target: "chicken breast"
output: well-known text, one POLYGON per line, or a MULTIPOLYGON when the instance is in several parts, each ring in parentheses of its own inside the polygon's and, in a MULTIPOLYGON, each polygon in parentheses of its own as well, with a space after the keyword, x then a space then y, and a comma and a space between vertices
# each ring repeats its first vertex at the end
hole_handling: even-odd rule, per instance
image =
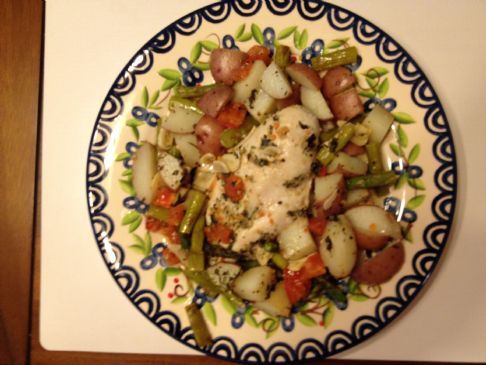
POLYGON ((243 179, 245 187, 245 196, 236 204, 225 196, 223 178, 219 177, 210 194, 206 218, 208 224, 223 223, 234 231, 234 240, 231 247, 234 251, 241 252, 249 251, 252 243, 265 239, 275 238, 281 230, 292 222, 307 209, 312 181, 311 165, 316 153, 320 128, 317 118, 301 105, 294 105, 277 112, 256 128, 232 151, 239 156, 241 161, 240 168, 234 173, 243 179))

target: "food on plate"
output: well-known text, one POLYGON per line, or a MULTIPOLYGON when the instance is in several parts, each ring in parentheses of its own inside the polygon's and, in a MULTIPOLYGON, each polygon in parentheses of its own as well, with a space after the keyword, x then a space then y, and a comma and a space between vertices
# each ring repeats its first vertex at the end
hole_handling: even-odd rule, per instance
MULTIPOLYGON (((357 50, 353 47, 313 58, 310 66, 296 61, 289 47, 277 45, 272 58, 270 49, 257 45, 246 51, 218 48, 211 51, 209 69, 215 83, 193 87, 179 86, 169 100, 169 112, 157 128, 157 144, 144 142, 133 158, 133 184, 138 198, 150 206, 146 214, 146 228, 163 236, 167 246, 164 250, 167 264, 181 267, 188 278, 198 285, 211 297, 223 295, 237 307, 250 305, 273 316, 290 316, 293 307, 324 296, 342 310, 347 307, 347 293, 341 284, 353 280, 360 284, 377 285, 390 280, 402 267, 405 255, 400 224, 376 202, 398 178, 394 171, 387 171, 382 161, 381 144, 393 122, 393 116, 378 104, 367 115, 356 87, 356 78, 345 65, 356 62, 357 50)), ((209 344, 210 335, 197 306, 190 305, 187 310, 198 343, 202 346, 209 344)))

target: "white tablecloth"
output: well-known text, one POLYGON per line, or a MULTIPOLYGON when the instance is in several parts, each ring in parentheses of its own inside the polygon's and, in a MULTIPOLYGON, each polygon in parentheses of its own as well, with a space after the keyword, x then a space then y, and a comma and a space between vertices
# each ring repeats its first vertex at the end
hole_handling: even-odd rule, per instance
MULTIPOLYGON (((47 0, 42 143, 42 189, 41 343, 48 350, 184 354, 193 352, 160 331, 142 316, 126 298, 110 276, 95 245, 88 218, 85 196, 85 167, 87 150, 93 125, 102 101, 116 76, 137 49, 167 24, 188 12, 210 2, 201 0, 171 2, 159 0, 47 0)), ((372 339, 339 357, 351 359, 425 360, 486 362, 486 264, 486 220, 481 212, 486 203, 485 185, 486 125, 484 108, 486 84, 486 1, 405 0, 390 2, 386 0, 335 0, 336 3, 364 16, 389 33, 406 48, 424 69, 442 100, 453 131, 459 167, 459 190, 455 226, 443 259, 427 288, 407 311, 394 323, 372 339)))

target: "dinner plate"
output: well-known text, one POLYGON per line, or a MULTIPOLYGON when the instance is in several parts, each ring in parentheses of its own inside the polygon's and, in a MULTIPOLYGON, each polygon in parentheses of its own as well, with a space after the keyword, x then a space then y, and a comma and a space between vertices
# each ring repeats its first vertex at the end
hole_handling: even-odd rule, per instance
POLYGON ((377 333, 396 318, 413 301, 437 265, 449 235, 455 208, 457 173, 453 140, 443 108, 431 84, 416 62, 393 38, 372 23, 348 10, 322 1, 244 0, 229 0, 212 4, 191 13, 163 29, 140 48, 120 73, 103 102, 93 129, 87 161, 87 199, 90 218, 96 242, 110 273, 136 309, 162 331, 188 346, 218 358, 246 363, 273 363, 325 358, 354 347, 377 333), (357 47, 360 55, 356 63, 348 66, 357 76, 359 91, 368 112, 378 103, 394 114, 395 122, 382 148, 387 167, 400 176, 382 205, 400 221, 405 235, 406 259, 401 271, 387 284, 371 287, 345 281, 339 284, 347 291, 349 306, 341 311, 329 300, 322 298, 297 309, 287 318, 275 318, 253 308, 239 309, 223 297, 210 298, 200 288, 189 284, 180 269, 167 267, 162 252, 166 248, 162 238, 146 231, 143 217, 148 205, 135 197, 131 176, 132 157, 143 140, 154 142, 157 123, 167 112, 167 100, 178 85, 194 86, 211 80, 207 64, 209 52, 216 47, 248 49, 251 45, 261 44, 273 49, 276 43, 291 46, 301 62, 308 63, 313 56, 353 46, 357 47), (183 307, 189 303, 196 303, 203 313, 213 338, 213 345, 203 348, 197 346, 183 307))

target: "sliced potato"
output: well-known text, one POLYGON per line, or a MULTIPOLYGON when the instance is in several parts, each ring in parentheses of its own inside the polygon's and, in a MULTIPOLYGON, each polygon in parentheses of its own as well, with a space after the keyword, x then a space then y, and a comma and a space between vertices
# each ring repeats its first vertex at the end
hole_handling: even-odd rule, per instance
POLYGON ((359 158, 350 156, 343 152, 339 152, 336 157, 328 166, 328 172, 331 173, 340 172, 346 177, 358 176, 367 174, 368 169, 368 165, 359 158))
POLYGON ((390 280, 402 267, 405 259, 405 252, 402 241, 389 247, 378 253, 373 257, 358 264, 353 271, 352 276, 357 282, 370 285, 375 285, 384 283, 390 280))
POLYGON ((370 141, 376 143, 381 143, 389 131, 394 119, 393 115, 380 105, 376 103, 373 109, 366 117, 363 121, 361 125, 368 127, 371 131, 369 138, 370 141))
POLYGON ((315 90, 315 89, 308 88, 303 86, 302 88, 301 86, 300 97, 303 105, 313 113, 318 119, 323 120, 328 120, 334 117, 327 103, 319 89, 315 90))
POLYGON ((354 88, 350 88, 340 93, 335 95, 330 98, 330 107, 335 117, 343 120, 348 121, 361 114, 364 113, 364 106, 356 89, 354 88))
POLYGON ((154 185, 152 183, 153 178, 157 171, 156 150, 154 146, 148 142, 144 142, 137 150, 134 155, 132 168, 133 174, 132 182, 137 196, 140 200, 150 203, 152 200, 155 193, 154 185))
POLYGON ((263 311, 272 316, 281 316, 286 317, 290 315, 291 305, 285 290, 284 283, 281 281, 276 284, 275 289, 271 293, 268 299, 261 302, 254 303, 254 307, 263 311))
POLYGON ((169 114, 167 118, 162 120, 162 127, 174 133, 193 133, 195 126, 200 119, 202 115, 192 110, 185 109, 180 106, 175 106, 174 111, 169 114))
POLYGON ((263 74, 266 68, 265 62, 258 60, 254 62, 249 74, 246 78, 237 82, 233 86, 234 91, 233 100, 235 102, 244 103, 251 95, 253 90, 256 90, 260 88, 260 81, 263 74))
POLYGON ((300 90, 301 86, 298 84, 294 83, 291 85, 292 89, 292 93, 287 97, 283 99, 277 99, 276 102, 277 110, 281 110, 285 108, 296 104, 300 104, 300 90))
POLYGON ((292 94, 292 89, 290 84, 285 73, 276 63, 272 62, 266 69, 263 74, 261 80, 261 88, 268 94, 272 97, 276 99, 282 99, 287 97, 292 94))
POLYGON ((198 161, 200 157, 200 152, 197 146, 197 140, 195 134, 180 134, 174 136, 177 148, 180 152, 185 163, 186 164, 191 167, 194 167, 198 161))
POLYGON ((291 78, 297 83, 303 86, 313 90, 319 90, 321 87, 322 81, 317 72, 310 67, 304 64, 300 63, 295 63, 286 67, 286 71, 291 78))
POLYGON ((167 186, 176 191, 179 187, 182 179, 184 175, 180 160, 173 156, 165 152, 160 152, 158 158, 158 166, 159 174, 167 186))
POLYGON ((231 286, 235 294, 246 300, 259 302, 264 301, 268 296, 276 280, 275 277, 275 270, 267 266, 257 266, 242 273, 234 280, 231 286))
POLYGON ((347 192, 345 199, 342 201, 343 207, 343 208, 347 209, 362 203, 366 201, 370 196, 370 191, 366 189, 355 189, 347 192))
POLYGON ((248 111, 257 121, 262 122, 275 110, 276 106, 275 99, 273 98, 263 90, 259 89, 258 91, 256 90, 249 99, 245 101, 245 105, 248 111))
POLYGON ((350 208, 345 214, 351 223, 356 234, 356 237, 359 247, 364 249, 375 250, 382 247, 391 239, 401 239, 401 230, 399 224, 391 214, 380 207, 367 205, 350 208))
POLYGON ((209 276, 213 283, 226 290, 228 287, 241 272, 241 267, 237 264, 221 262, 207 268, 207 272, 209 276))
POLYGON ((214 88, 210 90, 200 98, 196 105, 206 114, 214 118, 218 115, 219 111, 229 102, 231 101, 234 92, 232 88, 226 85, 222 85, 214 88))
POLYGON ((324 210, 328 210, 338 199, 340 201, 345 191, 345 184, 343 175, 340 173, 334 173, 321 177, 316 177, 314 185, 314 196, 316 203, 321 204, 322 202, 324 210))
POLYGON ((338 279, 348 276, 352 271, 357 259, 357 246, 353 230, 350 223, 345 216, 340 215, 336 221, 328 221, 326 227, 324 234, 320 242, 320 253, 325 264, 328 270, 332 276, 338 279))
POLYGON ((222 82, 227 85, 232 85, 234 81, 234 74, 239 68, 247 57, 247 54, 236 49, 232 49, 218 48, 211 52, 209 64, 211 73, 213 77, 216 82, 222 82))
POLYGON ((322 89, 324 96, 328 99, 337 94, 353 86, 356 81, 354 76, 349 69, 343 66, 333 68, 326 72, 323 78, 322 83, 322 89))
POLYGON ((311 234, 310 233, 308 227, 308 219, 305 217, 298 217, 295 221, 282 230, 278 236, 278 240, 281 254, 288 260, 294 260, 299 259, 317 251, 316 245, 311 234))

